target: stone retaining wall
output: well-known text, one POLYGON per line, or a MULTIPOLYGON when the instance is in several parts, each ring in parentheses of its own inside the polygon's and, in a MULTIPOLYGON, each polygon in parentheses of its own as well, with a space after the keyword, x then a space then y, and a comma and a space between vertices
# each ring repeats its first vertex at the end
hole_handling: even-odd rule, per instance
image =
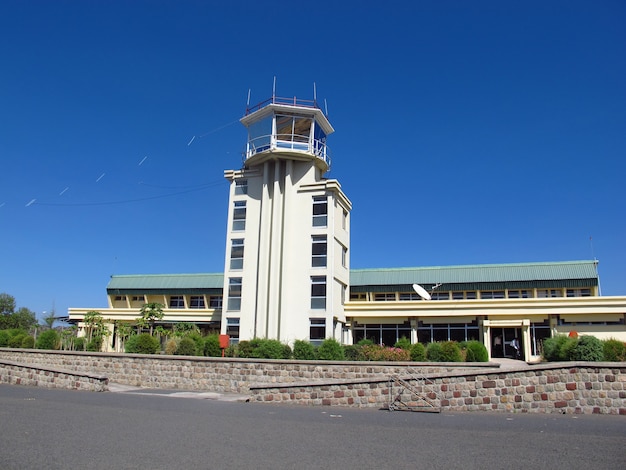
POLYGON ((5 360, 0 360, 0 383, 5 383, 15 385, 24 385, 51 388, 71 389, 91 391, 104 391, 108 390, 108 378, 101 376, 90 374, 83 374, 47 367, 24 365, 5 360))
POLYGON ((626 415, 626 363, 549 363, 504 370, 498 370, 499 364, 479 363, 400 363, 300 361, 172 356, 32 350, 0 348, 0 377, 16 377, 18 369, 21 381, 8 382, 43 386, 50 381, 66 388, 77 388, 71 377, 92 378, 106 389, 106 379, 118 384, 153 388, 211 391, 227 393, 251 394, 251 401, 313 405, 367 407, 386 407, 397 398, 410 406, 423 404, 423 399, 429 400, 442 410, 465 411, 548 412, 626 415), (427 380, 408 380, 415 394, 395 385, 390 396, 390 375, 408 379, 417 373, 427 380))
POLYGON ((330 381, 306 384, 281 384, 274 386, 255 385, 251 387, 252 401, 263 402, 286 402, 294 404, 386 408, 392 403, 406 405, 404 408, 428 409, 427 401, 442 411, 490 411, 589 414, 615 414, 626 415, 626 363, 598 363, 580 362, 539 365, 515 370, 485 372, 481 373, 469 372, 438 374, 428 374, 427 380, 415 380, 405 377, 413 390, 392 384, 390 396, 390 380, 386 378, 346 381, 330 381))
POLYGON ((484 369, 485 364, 434 363, 391 363, 275 360, 151 355, 65 351, 50 351, 0 348, 0 359, 22 364, 36 365, 107 376, 111 382, 126 385, 153 388, 195 390, 249 394, 251 384, 277 384, 339 379, 344 380, 384 377, 394 374, 405 374, 408 367, 420 373, 444 372, 472 368, 484 369))

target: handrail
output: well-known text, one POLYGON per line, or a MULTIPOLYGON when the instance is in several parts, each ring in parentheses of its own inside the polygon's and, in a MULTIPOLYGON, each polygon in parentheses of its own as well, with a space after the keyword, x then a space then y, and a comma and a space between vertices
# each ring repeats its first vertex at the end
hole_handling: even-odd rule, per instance
POLYGON ((293 98, 284 98, 274 96, 257 104, 253 106, 248 106, 246 109, 245 115, 250 114, 270 104, 280 104, 292 106, 297 106, 316 109, 321 109, 316 100, 308 100, 298 99, 294 96, 293 98))
POLYGON ((268 134, 249 140, 245 154, 246 159, 250 158, 259 153, 270 150, 282 149, 286 149, 308 153, 324 161, 330 169, 331 160, 330 153, 325 140, 315 139, 310 139, 310 137, 305 135, 289 134, 268 134))

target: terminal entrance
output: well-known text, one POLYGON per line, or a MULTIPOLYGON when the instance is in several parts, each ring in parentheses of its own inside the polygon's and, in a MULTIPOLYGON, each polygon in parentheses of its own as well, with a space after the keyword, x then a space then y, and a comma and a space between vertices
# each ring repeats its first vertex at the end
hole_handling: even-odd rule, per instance
POLYGON ((491 356, 495 358, 506 358, 524 360, 524 355, 522 345, 522 328, 510 327, 490 327, 491 336, 490 340, 491 348, 491 356))

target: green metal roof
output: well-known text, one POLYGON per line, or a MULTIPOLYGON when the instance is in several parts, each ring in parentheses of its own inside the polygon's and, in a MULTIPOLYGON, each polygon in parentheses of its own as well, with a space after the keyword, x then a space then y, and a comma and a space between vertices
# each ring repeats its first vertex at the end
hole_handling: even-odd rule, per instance
POLYGON ((423 284, 427 285, 440 283, 445 284, 503 283, 516 282, 597 279, 596 261, 571 261, 569 262, 550 262, 476 265, 433 267, 405 268, 375 269, 352 269, 350 275, 350 286, 379 286, 423 284))
POLYGON ((135 293, 168 292, 174 293, 181 292, 217 292, 216 289, 221 292, 223 285, 223 274, 215 273, 210 274, 159 274, 137 275, 118 275, 112 276, 107 288, 107 292, 111 294, 120 293, 135 293))

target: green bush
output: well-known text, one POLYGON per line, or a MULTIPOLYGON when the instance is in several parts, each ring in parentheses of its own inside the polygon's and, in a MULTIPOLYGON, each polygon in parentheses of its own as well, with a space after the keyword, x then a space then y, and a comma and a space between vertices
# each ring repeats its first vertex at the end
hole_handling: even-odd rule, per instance
POLYGON ((280 341, 273 339, 261 339, 258 348, 256 349, 254 357, 268 359, 289 359, 291 356, 291 350, 288 345, 283 345, 280 341))
POLYGON ((626 361, 626 344, 623 342, 616 339, 612 339, 603 340, 603 347, 604 361, 617 362, 626 361))
POLYGON ((362 339, 357 342, 358 347, 359 346, 362 346, 371 345, 375 344, 373 340, 365 338, 362 339))
POLYGON ((567 361, 571 360, 572 349, 576 346, 577 340, 576 338, 570 337, 563 335, 558 335, 551 338, 547 338, 543 340, 543 358, 547 361, 567 361))
POLYGON ((465 344, 466 355, 465 362, 488 362, 488 352, 485 346, 482 342, 473 340, 469 341, 465 344))
POLYGON ((585 335, 578 338, 577 344, 573 350, 572 359, 579 361, 601 361, 604 359, 603 346, 602 341, 594 336, 585 335))
POLYGON ((178 347, 174 354, 178 355, 191 356, 195 356, 197 352, 197 346, 195 341, 191 337, 187 336, 181 339, 178 345, 178 347))
POLYGON ((175 355, 178 348, 178 345, 180 341, 180 338, 176 337, 170 339, 166 342, 165 349, 165 354, 170 355, 175 355))
POLYGON ((344 350, 340 343, 334 339, 330 338, 325 340, 324 340, 317 350, 319 360, 345 360, 344 350))
MULTIPOLYGON (((199 333, 194 331, 184 336, 193 340, 195 344, 196 355, 202 356, 204 354, 205 340, 205 338, 199 333)), ((221 357, 221 352, 220 355, 221 357)))
POLYGON ((240 341, 237 347, 237 357, 246 358, 256 358, 257 351, 260 345, 261 339, 257 338, 247 341, 248 340, 240 341))
POLYGON ((7 330, 0 330, 0 347, 7 347, 9 342, 10 336, 7 330))
POLYGON ((8 346, 11 348, 20 348, 23 340, 27 335, 24 333, 20 333, 13 336, 12 335, 9 339, 8 346))
POLYGON ((85 349, 85 338, 83 337, 77 337, 74 339, 73 346, 73 350, 78 351, 84 351, 85 349))
POLYGON ((141 334, 131 336, 125 343, 125 350, 127 353, 144 354, 156 354, 160 349, 160 344, 159 340, 148 333, 143 333, 141 334))
POLYGON ((21 348, 30 349, 34 348, 35 341, 34 337, 33 337, 29 335, 24 337, 21 344, 21 348))
POLYGON ((406 350, 410 350, 412 345, 411 344, 410 340, 405 337, 401 337, 395 344, 394 347, 406 350))
POLYGON ((426 360, 434 362, 443 362, 442 355, 443 357, 442 347, 441 343, 435 342, 430 342, 426 347, 426 360))
POLYGON ((102 347, 103 342, 103 338, 101 337, 96 337, 89 341, 86 345, 86 351, 95 352, 100 352, 102 347))
POLYGON ((422 362, 426 360, 426 349, 422 343, 416 343, 411 346, 410 353, 411 361, 422 362))
POLYGON ((220 347, 219 338, 219 334, 210 334, 205 338, 204 343, 204 351, 203 349, 204 356, 211 357, 222 357, 222 352, 220 347))
POLYGON ((373 361, 410 361, 410 351, 407 349, 385 347, 377 345, 367 345, 361 347, 361 354, 364 358, 364 360, 373 361))
POLYGON ((51 329, 42 332, 38 336, 35 345, 36 349, 54 350, 58 349, 60 342, 59 333, 55 330, 51 329))
POLYGON ((442 353, 441 362, 462 362, 462 357, 460 347, 456 341, 447 341, 442 343, 441 349, 442 353))
POLYGON ((344 356, 345 360, 352 361, 357 361, 364 360, 361 355, 360 351, 361 347, 357 345, 345 345, 343 346, 344 352, 344 356))
POLYGON ((294 343, 293 353, 294 359, 299 360, 316 360, 316 353, 315 348, 310 342, 303 340, 296 340, 294 343))

